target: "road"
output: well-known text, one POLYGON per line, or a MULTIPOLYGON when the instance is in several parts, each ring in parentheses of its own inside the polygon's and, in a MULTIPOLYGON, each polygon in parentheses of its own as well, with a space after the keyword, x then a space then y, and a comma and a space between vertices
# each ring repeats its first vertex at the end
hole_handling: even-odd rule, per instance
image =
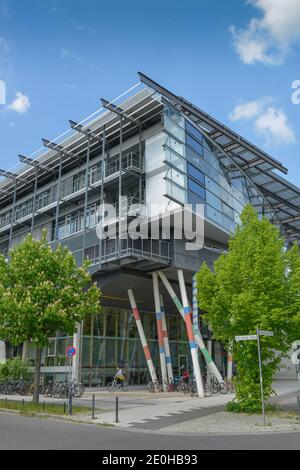
POLYGON ((17 449, 38 450, 70 450, 74 449, 85 450, 178 450, 205 450, 226 449, 230 450, 243 449, 290 449, 300 449, 300 433, 260 433, 256 435, 230 436, 179 436, 145 432, 141 430, 124 430, 85 424, 76 424, 53 420, 25 417, 10 413, 0 412, 0 449, 13 450, 17 449))

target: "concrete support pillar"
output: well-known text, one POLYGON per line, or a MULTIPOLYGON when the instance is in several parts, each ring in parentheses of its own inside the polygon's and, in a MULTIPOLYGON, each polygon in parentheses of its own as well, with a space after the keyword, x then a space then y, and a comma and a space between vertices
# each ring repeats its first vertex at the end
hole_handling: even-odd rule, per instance
POLYGON ((173 373, 171 356, 169 342, 167 327, 166 318, 164 308, 163 298, 161 294, 160 296, 160 302, 162 318, 162 325, 164 342, 165 350, 165 354, 167 369, 169 383, 173 382, 173 373))
POLYGON ((232 347, 231 345, 227 354, 227 377, 228 381, 231 381, 233 373, 233 362, 232 351, 232 347))
POLYGON ((159 288, 158 277, 157 273, 152 273, 153 282, 154 300, 155 306, 157 326, 158 337, 159 349, 160 362, 162 379, 163 392, 167 391, 168 387, 167 388, 168 381, 166 364, 165 349, 163 332, 162 321, 162 317, 160 301, 159 288))
MULTIPOLYGON (((219 383, 223 383, 223 379, 218 369, 214 363, 211 356, 207 350, 204 343, 200 330, 192 324, 195 341, 204 357, 208 367, 211 372, 215 377, 219 383)), ((179 312, 184 320, 186 321, 183 307, 175 292, 170 283, 163 272, 158 272, 158 273, 163 283, 171 297, 179 312)))
POLYGON ((188 338, 189 340, 190 349, 193 365, 194 374, 196 382, 198 395, 200 397, 204 397, 204 392, 201 374, 199 362, 197 352, 197 347, 195 341, 192 324, 191 313, 188 301, 183 273, 181 269, 177 270, 177 271, 183 307, 188 338))
POLYGON ((157 381, 157 378, 150 351, 148 346, 143 327, 141 321, 139 312, 137 308, 135 298, 132 289, 128 289, 128 294, 131 306, 136 323, 138 331, 143 348, 149 371, 152 381, 157 381))

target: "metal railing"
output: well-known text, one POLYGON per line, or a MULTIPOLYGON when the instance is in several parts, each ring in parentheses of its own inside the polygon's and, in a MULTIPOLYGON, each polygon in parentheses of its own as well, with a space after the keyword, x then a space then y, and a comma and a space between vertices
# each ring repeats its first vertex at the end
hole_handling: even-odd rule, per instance
POLYGON ((102 264, 117 260, 122 258, 131 257, 150 260, 155 262, 159 262, 165 264, 169 264, 171 259, 170 254, 170 243, 165 241, 146 238, 139 238, 135 240, 129 237, 125 239, 112 239, 102 240, 101 245, 101 257, 100 254, 100 242, 97 246, 90 247, 85 250, 85 257, 90 260, 92 264, 97 264, 101 261, 102 264))
MULTIPOLYGON (((85 181, 85 175, 78 179, 77 180, 74 175, 61 181, 60 188, 60 200, 84 191, 86 186, 85 181)), ((57 183, 46 190, 38 193, 36 196, 35 213, 41 211, 57 201, 57 183)), ((133 152, 130 152, 122 156, 122 170, 134 171, 140 173, 144 171, 144 157, 133 152)), ((104 172, 104 183, 107 179, 111 179, 118 176, 119 168, 119 158, 105 165, 104 172)), ((100 165, 96 170, 96 171, 89 174, 89 190, 97 183, 101 182, 102 178, 102 173, 100 165)), ((11 226, 12 210, 9 210, 0 215, 0 228, 5 228, 11 226)), ((22 211, 18 211, 19 205, 17 205, 15 211, 14 222, 17 222, 23 219, 22 211)), ((21 206, 26 206, 33 198, 31 197, 22 202, 21 206)), ((26 217, 27 217, 33 214, 33 208, 31 207, 30 211, 26 210, 26 217)), ((94 164, 90 169, 96 166, 94 164)))

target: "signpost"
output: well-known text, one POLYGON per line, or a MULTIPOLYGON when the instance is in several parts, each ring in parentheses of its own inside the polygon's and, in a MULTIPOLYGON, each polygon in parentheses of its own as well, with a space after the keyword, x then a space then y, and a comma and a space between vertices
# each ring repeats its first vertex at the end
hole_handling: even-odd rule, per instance
POLYGON ((257 340, 258 353, 259 369, 260 377, 260 381, 261 397, 262 405, 263 423, 265 427, 266 425, 265 410, 264 402, 263 383, 262 366, 261 355, 260 340, 260 336, 274 336, 274 333, 270 331, 256 329, 256 335, 252 335, 236 336, 234 340, 238 341, 257 340))
POLYGON ((72 415, 72 359, 76 354, 76 348, 73 346, 68 346, 65 351, 66 357, 69 358, 70 361, 69 366, 70 364, 69 375, 69 415, 72 415))

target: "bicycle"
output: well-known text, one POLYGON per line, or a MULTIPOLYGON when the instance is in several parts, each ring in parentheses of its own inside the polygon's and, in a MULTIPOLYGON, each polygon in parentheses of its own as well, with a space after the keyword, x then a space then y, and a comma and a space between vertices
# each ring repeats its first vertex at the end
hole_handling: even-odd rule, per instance
POLYGON ((147 387, 149 392, 151 393, 155 393, 162 392, 163 390, 162 386, 158 380, 156 379, 153 380, 149 382, 147 387))
POLYGON ((108 385, 107 388, 109 392, 121 391, 125 392, 129 389, 129 385, 127 379, 125 378, 117 380, 119 379, 115 377, 114 378, 108 385))

